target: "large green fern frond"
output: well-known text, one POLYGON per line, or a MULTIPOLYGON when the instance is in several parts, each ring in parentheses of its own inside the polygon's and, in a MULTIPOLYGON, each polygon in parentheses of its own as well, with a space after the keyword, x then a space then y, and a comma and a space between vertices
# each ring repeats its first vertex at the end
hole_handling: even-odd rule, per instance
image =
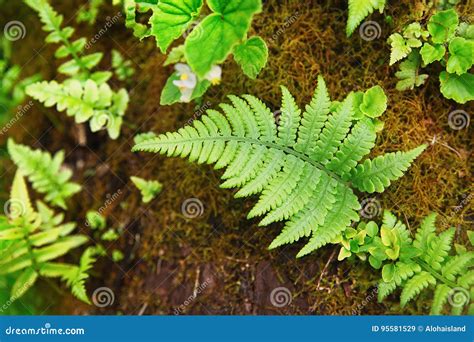
POLYGON ((259 100, 252 96, 230 97, 232 105, 224 104, 220 105, 225 115, 211 109, 199 120, 195 120, 192 125, 180 129, 176 132, 159 135, 141 136, 133 150, 159 153, 174 157, 188 158, 199 163, 216 164, 216 168, 225 168, 223 187, 240 187, 237 197, 260 194, 260 198, 248 217, 264 216, 261 226, 280 221, 287 221, 281 235, 272 243, 271 248, 296 241, 303 237, 311 237, 309 244, 297 255, 302 256, 328 243, 343 230, 359 219, 358 211, 361 207, 353 190, 371 192, 382 191, 393 181, 399 178, 426 146, 421 146, 409 152, 400 152, 361 162, 374 146, 376 133, 375 120, 366 117, 359 119, 355 117, 356 103, 353 92, 340 104, 331 103, 323 78, 319 77, 318 84, 313 100, 302 115, 292 95, 284 87, 280 123, 276 124, 271 111, 259 100))
POLYGON ((349 5, 349 12, 346 31, 347 36, 351 36, 354 31, 365 18, 376 10, 379 10, 382 14, 386 1, 387 0, 349 0, 348 7, 349 5))

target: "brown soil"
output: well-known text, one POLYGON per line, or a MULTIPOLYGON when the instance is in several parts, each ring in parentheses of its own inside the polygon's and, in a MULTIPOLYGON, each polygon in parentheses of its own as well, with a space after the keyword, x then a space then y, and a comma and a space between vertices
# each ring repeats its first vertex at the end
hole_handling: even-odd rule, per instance
MULTIPOLYGON (((66 294, 47 312, 62 314, 352 314, 427 313, 427 304, 423 296, 402 311, 395 296, 381 304, 377 303, 374 288, 378 274, 359 262, 336 262, 334 247, 326 247, 302 259, 294 259, 302 243, 268 251, 267 247, 282 227, 278 224, 264 228, 258 227, 256 220, 247 220, 246 215, 256 199, 233 199, 233 191, 219 189, 221 172, 181 160, 130 151, 135 133, 151 131, 160 133, 180 128, 200 109, 194 105, 158 106, 161 89, 172 70, 162 66, 164 59, 151 39, 140 43, 126 30, 122 21, 112 27, 93 47, 93 51, 106 51, 107 57, 113 47, 133 61, 137 71, 127 87, 131 90, 131 101, 122 135, 116 142, 108 139, 105 133, 93 134, 87 131, 87 145, 78 145, 79 128, 65 115, 43 107, 38 102, 10 133, 17 141, 52 151, 67 150, 67 161, 84 190, 71 200, 68 218, 77 222, 81 232, 91 234, 83 222, 86 210, 97 209, 116 194, 120 195, 106 210, 109 226, 123 228, 122 239, 106 247, 121 249, 127 257, 117 265, 109 258, 101 259, 88 286, 89 294, 102 285, 111 288, 115 295, 114 305, 103 309, 81 304, 66 294), (164 191, 149 205, 142 204, 139 193, 128 179, 132 175, 157 179, 164 184, 164 191), (185 217, 181 209, 183 201, 195 197, 203 203, 203 215, 190 219, 185 217), (280 308, 270 303, 270 293, 280 286, 288 288, 292 297, 292 303, 280 308)), ((253 30, 270 43, 269 64, 257 81, 242 76, 238 66, 230 59, 225 63, 222 84, 204 95, 203 103, 215 108, 229 94, 251 93, 260 97, 274 110, 279 107, 280 85, 287 85, 302 106, 309 102, 319 74, 324 76, 333 99, 342 99, 351 90, 363 90, 377 84, 384 88, 389 98, 389 108, 382 118, 386 123, 374 154, 412 148, 424 142, 431 145, 405 176, 377 198, 383 208, 391 210, 413 227, 429 211, 440 213, 440 230, 452 225, 459 228, 458 241, 465 239, 461 231, 472 227, 473 209, 469 202, 458 211, 454 208, 474 192, 472 154, 474 144, 472 126, 460 131, 452 130, 448 124, 448 113, 458 108, 474 114, 473 105, 459 105, 441 97, 437 77, 430 77, 426 85, 413 91, 399 93, 396 89, 395 67, 388 67, 389 48, 385 40, 395 30, 412 19, 410 12, 424 17, 423 6, 409 0, 391 1, 386 13, 395 21, 391 27, 379 13, 370 16, 383 28, 379 39, 364 41, 356 31, 350 39, 345 36, 347 1, 323 1, 269 0, 264 2, 264 12, 256 17, 253 30)), ((15 63, 23 65, 25 76, 40 71, 45 79, 55 78, 58 62, 53 57, 54 47, 43 44, 44 34, 35 15, 19 1, 2 10, 2 24, 9 20, 22 20, 27 28, 27 37, 15 43, 15 63)), ((79 36, 92 37, 118 9, 107 5, 94 27, 80 25, 75 33, 79 36)), ((83 1, 53 1, 56 7, 73 26, 75 11, 83 1)), ((11 181, 14 170, 8 161, 6 178, 11 181)), ((462 8, 466 17, 471 3, 462 8)))

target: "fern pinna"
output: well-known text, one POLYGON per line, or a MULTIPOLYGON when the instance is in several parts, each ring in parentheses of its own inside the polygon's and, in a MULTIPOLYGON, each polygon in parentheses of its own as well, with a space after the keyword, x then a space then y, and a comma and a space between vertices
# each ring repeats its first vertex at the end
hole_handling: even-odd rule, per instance
MULTIPOLYGON (((397 220, 394 215, 386 210, 380 230, 375 222, 360 223, 356 230, 347 230, 338 238, 342 245, 338 260, 341 260, 354 254, 363 260, 368 259, 371 265, 377 269, 382 269, 382 278, 378 287, 378 298, 381 302, 398 287, 402 289, 400 299, 402 308, 423 291, 428 288, 434 289, 434 293, 430 313, 437 315, 442 313, 446 303, 450 304, 452 314, 461 314, 474 295, 474 252, 461 245, 455 245, 456 249, 455 254, 451 252, 455 231, 453 227, 436 235, 436 214, 432 213, 423 220, 413 239, 405 224, 397 220), (352 236, 348 239, 343 237, 348 234, 352 236)), ((474 241, 474 232, 467 232, 472 245, 474 241)), ((470 304, 469 314, 474 314, 474 303, 470 304)))
POLYGON ((351 93, 342 103, 331 102, 323 78, 319 77, 314 97, 302 115, 292 95, 284 86, 280 121, 277 126, 271 110, 254 96, 246 95, 242 97, 230 96, 231 104, 220 104, 226 116, 214 110, 210 110, 199 120, 195 120, 192 126, 181 128, 178 132, 140 138, 133 151, 158 152, 170 156, 189 157, 190 161, 213 164, 218 169, 225 168, 223 188, 241 187, 235 197, 242 197, 261 193, 260 199, 247 217, 251 218, 267 214, 259 225, 267 225, 273 222, 287 220, 283 232, 272 242, 270 249, 311 236, 308 244, 297 255, 303 256, 328 243, 354 221, 358 221, 360 205, 352 188, 370 193, 383 191, 392 181, 397 180, 426 146, 421 146, 408 152, 396 152, 358 163, 374 148, 376 137, 376 118, 386 109, 386 99, 381 87, 375 87, 365 92, 351 93))
POLYGON ((66 210, 66 200, 81 190, 81 186, 77 183, 71 182, 72 172, 63 165, 65 155, 64 151, 59 151, 53 156, 47 152, 39 150, 34 150, 25 145, 17 144, 14 140, 10 138, 7 144, 9 155, 19 169, 31 182, 34 189, 40 193, 45 193, 45 201, 66 210))
POLYGON ((13 275, 16 280, 11 290, 11 296, 12 300, 18 299, 32 287, 40 276, 50 278, 61 278, 70 287, 73 294, 82 301, 89 303, 84 284, 85 280, 89 277, 88 271, 95 260, 93 249, 87 249, 84 253, 78 266, 60 262, 53 261, 66 254, 70 251, 86 243, 89 239, 83 235, 71 235, 77 226, 73 223, 63 223, 64 214, 55 215, 53 211, 40 201, 37 202, 37 210, 33 209, 22 171, 17 171, 13 183, 10 198, 5 207, 6 216, 0 215, 0 276, 13 275))
POLYGON ((349 0, 348 3, 349 11, 347 25, 346 30, 347 36, 350 36, 364 19, 376 10, 378 10, 381 14, 384 10, 386 0, 349 0))

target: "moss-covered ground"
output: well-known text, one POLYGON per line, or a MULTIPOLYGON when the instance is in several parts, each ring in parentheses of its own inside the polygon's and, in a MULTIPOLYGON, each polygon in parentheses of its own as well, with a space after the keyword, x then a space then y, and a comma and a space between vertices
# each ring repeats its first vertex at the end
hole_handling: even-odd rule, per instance
MULTIPOLYGON (((67 163, 74 171, 76 180, 84 185, 84 191, 73 198, 67 218, 77 222, 80 230, 89 235, 84 218, 87 210, 101 208, 108 199, 112 198, 105 211, 109 225, 123 229, 122 239, 106 247, 124 251, 125 259, 118 264, 107 258, 101 259, 88 286, 89 292, 101 286, 111 287, 115 295, 114 305, 102 309, 81 304, 65 293, 59 297, 48 309, 49 313, 72 314, 323 314, 359 314, 427 313, 427 303, 423 295, 402 311, 393 296, 382 304, 377 303, 374 286, 379 275, 359 262, 337 262, 335 247, 328 246, 302 259, 294 259, 302 243, 270 251, 266 248, 282 227, 279 223, 266 228, 258 227, 256 220, 247 220, 246 215, 256 199, 233 199, 233 191, 219 189, 220 172, 179 159, 170 159, 156 155, 130 152, 136 132, 154 131, 160 133, 180 128, 200 110, 195 104, 159 106, 159 95, 172 68, 162 66, 164 59, 152 39, 138 42, 119 20, 93 45, 92 50, 110 52, 113 47, 132 60, 137 72, 128 84, 131 94, 131 101, 122 135, 116 142, 108 139, 105 132, 93 134, 75 124, 63 114, 36 104, 9 133, 20 142, 51 151, 67 150, 67 163), (157 179, 164 184, 164 191, 149 205, 142 204, 139 193, 128 178, 133 175, 157 179), (292 303, 279 309, 270 303, 270 292, 281 285, 288 288, 292 295, 292 303), (199 199, 203 205, 202 214, 195 218, 186 218, 182 211, 182 203, 189 198, 199 199)), ((363 40, 357 31, 348 39, 345 34, 347 4, 346 0, 326 1, 264 0, 264 12, 257 16, 252 29, 269 42, 270 56, 268 65, 257 80, 246 79, 231 58, 223 66, 223 82, 203 96, 202 104, 214 108, 229 94, 255 94, 275 110, 279 107, 280 85, 285 85, 293 92, 301 106, 309 102, 319 74, 324 76, 333 99, 343 99, 350 91, 366 89, 378 84, 383 87, 389 98, 388 109, 382 118, 386 122, 373 154, 413 148, 424 142, 430 146, 404 177, 376 199, 382 208, 391 210, 413 227, 430 211, 438 211, 441 230, 453 225, 460 230, 472 228, 473 216, 471 196, 474 192, 473 177, 473 126, 457 131, 448 126, 448 113, 458 108, 474 114, 473 105, 458 105, 440 96, 437 76, 430 77, 425 86, 406 92, 396 91, 395 67, 388 67, 389 49, 385 39, 394 31, 415 18, 424 18, 429 15, 425 1, 391 0, 385 15, 393 17, 391 22, 378 12, 369 18, 381 26, 380 37, 371 41, 363 40)), ((45 36, 37 17, 20 0, 2 6, 2 24, 10 20, 21 20, 27 28, 27 36, 14 44, 14 62, 23 66, 25 76, 40 71, 45 79, 60 77, 55 70, 59 63, 53 56, 55 48, 42 42, 45 36)), ((101 13, 95 26, 78 25, 77 35, 93 37, 119 9, 107 4, 101 13)), ((70 24, 75 25, 74 14, 84 1, 52 1, 70 24)), ((11 163, 1 160, 7 170, 2 177, 10 182, 14 172, 11 163)), ((461 9, 467 19, 473 1, 468 1, 461 9)), ((41 285, 42 294, 54 290, 41 285)), ((105 58, 103 66, 107 68, 109 58, 105 58)), ((429 69, 435 75, 439 70, 429 69)))

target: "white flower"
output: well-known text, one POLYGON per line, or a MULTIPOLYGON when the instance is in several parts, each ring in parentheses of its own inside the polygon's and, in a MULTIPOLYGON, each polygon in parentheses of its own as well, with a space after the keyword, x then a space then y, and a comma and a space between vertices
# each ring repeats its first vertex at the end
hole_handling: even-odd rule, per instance
POLYGON ((179 63, 175 65, 175 69, 180 79, 173 81, 173 84, 179 88, 181 95, 180 101, 188 104, 191 100, 192 95, 197 84, 197 77, 192 71, 190 67, 186 64, 179 63))
POLYGON ((205 79, 210 81, 212 85, 216 85, 220 84, 222 76, 222 69, 220 66, 214 65, 205 77, 205 79))

